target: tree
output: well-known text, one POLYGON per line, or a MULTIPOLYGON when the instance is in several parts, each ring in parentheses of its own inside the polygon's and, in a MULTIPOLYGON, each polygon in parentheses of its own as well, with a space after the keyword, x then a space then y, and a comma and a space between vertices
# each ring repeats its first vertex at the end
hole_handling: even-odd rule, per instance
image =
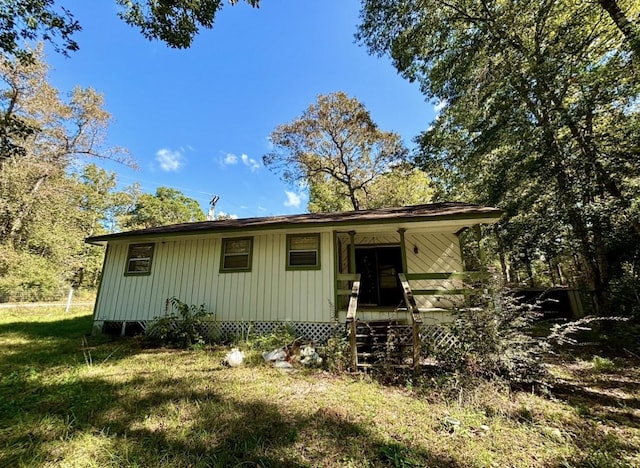
MULTIPOLYGON (((73 38, 73 34, 82 29, 70 10, 61 5, 63 1, 47 0, 4 0, 0 6, 0 48, 5 56, 31 60, 31 52, 21 45, 20 40, 33 42, 46 41, 52 44, 56 50, 65 54, 78 49, 79 45, 73 38)), ((127 23, 139 29, 146 38, 162 40, 171 47, 188 49, 200 28, 210 29, 213 25, 216 13, 223 7, 223 0, 116 0, 116 4, 120 7, 119 16, 127 23)), ((245 0, 253 7, 259 7, 260 0, 245 0)), ((230 0, 230 4, 236 4, 239 0, 230 0)))
POLYGON ((168 187, 159 187, 156 191, 155 195, 147 194, 140 195, 132 210, 126 216, 126 220, 123 225, 129 229, 141 229, 171 224, 201 221, 206 219, 205 215, 197 201, 191 198, 187 197, 179 191, 168 187))
MULTIPOLYGON (((369 187, 365 199, 361 200, 360 209, 367 209, 413 205, 427 203, 431 201, 435 192, 432 181, 425 172, 406 163, 393 166, 389 172, 380 175, 373 180, 369 187)), ((327 181, 320 183, 311 181, 309 185, 309 195, 308 212, 334 212, 347 211, 353 209, 348 197, 342 195, 337 182, 327 181)))
POLYGON ((279 173, 286 182, 310 186, 310 207, 330 208, 336 210, 368 208, 371 204, 370 193, 380 177, 391 172, 393 167, 403 163, 408 154, 398 134, 381 131, 373 121, 369 113, 362 103, 342 92, 319 95, 316 103, 309 106, 303 114, 290 123, 279 125, 269 137, 274 149, 263 157, 264 164, 273 171, 279 173))
MULTIPOLYGON (((627 16, 621 5, 622 3, 626 3, 625 8, 628 12, 631 10, 629 2, 619 2, 615 0, 597 0, 600 5, 608 14, 615 25, 625 37, 629 43, 630 47, 636 56, 640 56, 640 26, 627 16)), ((638 17, 637 12, 636 13, 636 17, 638 17)))
POLYGON ((102 108, 102 96, 90 89, 76 88, 67 98, 63 98, 47 81, 47 68, 41 59, 41 49, 34 51, 31 61, 0 61, 0 79, 3 85, 0 91, 0 133, 4 138, 0 151, 0 294, 19 289, 34 289, 44 294, 53 293, 81 267, 88 258, 84 238, 99 229, 102 217, 99 203, 87 201, 89 179, 95 179, 92 190, 98 190, 95 200, 114 189, 110 177, 87 165, 84 174, 76 176, 74 172, 90 158, 108 158, 123 162, 129 162, 126 152, 105 145, 106 132, 110 117, 102 108), (20 121, 29 132, 15 132, 14 122, 20 121))
POLYGON ((39 42, 46 41, 52 43, 56 50, 65 54, 78 49, 78 45, 72 38, 73 34, 81 30, 80 25, 69 11, 63 7, 57 8, 53 0, 5 0, 0 7, 0 48, 5 56, 26 59, 32 59, 31 51, 26 49, 18 42, 23 41, 39 42))
MULTIPOLYGON (((144 36, 149 39, 158 39, 175 48, 188 48, 201 27, 207 29, 212 29, 216 13, 223 7, 223 0, 202 0, 195 2, 191 0, 116 0, 123 9, 119 15, 123 20, 134 27, 138 27, 144 36)), ((260 0, 244 0, 253 7, 259 7, 260 0)), ((231 5, 237 4, 239 0, 229 0, 231 5)))
MULTIPOLYGON (((640 178, 640 117, 638 111, 640 83, 624 36, 608 17, 600 2, 485 0, 477 2, 439 0, 419 1, 366 0, 363 7, 358 37, 374 53, 391 55, 395 66, 407 79, 419 81, 425 94, 446 104, 430 129, 422 133, 417 163, 438 177, 449 194, 466 193, 478 202, 496 205, 504 209, 508 220, 500 227, 505 245, 511 244, 513 257, 576 257, 578 269, 592 296, 595 310, 605 315, 611 311, 611 283, 630 263, 637 262, 640 240, 640 178)), ((637 17, 640 7, 636 1, 618 1, 629 18, 637 17)))

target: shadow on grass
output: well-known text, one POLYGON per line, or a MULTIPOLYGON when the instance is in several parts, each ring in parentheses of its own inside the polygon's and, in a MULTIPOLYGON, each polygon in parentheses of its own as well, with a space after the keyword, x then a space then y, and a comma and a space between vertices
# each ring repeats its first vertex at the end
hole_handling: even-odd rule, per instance
POLYGON ((0 336, 10 333, 16 333, 22 335, 26 338, 34 339, 43 338, 70 338, 83 336, 91 331, 92 315, 85 315, 72 318, 49 321, 17 321, 4 324, 0 324, 0 336))
MULTIPOLYGON (((44 322, 14 322, 0 326, 0 466, 41 466, 62 463, 73 465, 124 466, 325 466, 346 465, 433 466, 458 467, 455 459, 438 456, 421 449, 383 440, 369 428, 340 414, 314 410, 312 400, 309 411, 296 411, 264 398, 242 401, 240 390, 231 398, 217 391, 214 384, 203 389, 193 389, 193 380, 185 377, 161 380, 151 371, 142 370, 132 375, 129 369, 120 380, 115 367, 113 376, 103 377, 78 372, 81 368, 88 369, 84 361, 82 341, 91 325, 91 316, 44 322)), ((90 349, 96 362, 106 357, 115 360, 141 352, 127 339, 99 344, 90 349), (121 347, 121 352, 111 357, 121 347)), ((206 378, 194 376, 199 382, 216 381, 216 373, 209 373, 206 378)))
MULTIPOLYGON (((630 434, 640 429, 640 418, 637 413, 640 408, 640 399, 638 391, 640 384, 635 370, 637 363, 628 362, 612 372, 600 372, 589 369, 573 369, 571 378, 553 384, 552 395, 562 400, 572 407, 581 418, 581 423, 572 429, 574 443, 578 449, 575 456, 568 462, 570 466, 601 467, 624 467, 632 466, 623 461, 622 455, 637 453, 637 448, 621 431, 630 434), (606 426, 610 430, 602 430, 606 426)), ((566 466, 567 462, 565 459, 559 466, 566 466)))
POLYGON ((0 377, 18 371, 33 369, 53 368, 60 365, 82 363, 87 359, 99 361, 106 358, 116 360, 130 354, 133 349, 131 345, 132 341, 127 339, 115 340, 104 335, 93 337, 87 335, 91 330, 92 318, 90 314, 73 318, 42 322, 29 321, 0 324, 0 377), (128 348, 126 353, 120 353, 114 352, 120 347, 128 348))
POLYGON ((640 395, 637 390, 639 383, 625 381, 616 386, 611 380, 601 381, 596 380, 589 382, 563 382, 554 384, 552 394, 556 397, 561 399, 574 408, 584 418, 623 425, 631 428, 640 429, 640 418, 637 414, 640 409, 640 395))
POLYGON ((30 465, 37 466, 63 462, 78 465, 78 453, 66 454, 61 446, 86 436, 99 439, 100 450, 92 449, 90 442, 85 442, 80 449, 93 453, 92 463, 102 466, 239 466, 286 467, 350 465, 355 466, 426 466, 455 467, 460 466, 455 459, 433 454, 425 450, 385 440, 363 424, 349 420, 346 416, 325 411, 296 411, 262 399, 246 401, 221 395, 215 388, 193 391, 188 379, 168 379, 150 384, 140 377, 136 383, 113 384, 101 379, 86 379, 81 381, 47 386, 36 389, 23 382, 24 389, 10 408, 5 404, 2 408, 0 466, 30 465), (151 393, 131 391, 136 384, 142 387, 155 388, 151 393))

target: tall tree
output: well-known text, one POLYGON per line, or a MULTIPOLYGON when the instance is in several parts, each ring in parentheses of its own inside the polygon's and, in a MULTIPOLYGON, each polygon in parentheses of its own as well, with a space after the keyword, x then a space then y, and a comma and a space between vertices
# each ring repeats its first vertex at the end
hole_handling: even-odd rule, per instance
POLYGON ((134 205, 132 210, 125 215, 126 219, 124 226, 129 229, 141 229, 165 225, 198 221, 204 221, 206 217, 198 202, 191 198, 187 197, 179 191, 168 187, 159 187, 154 195, 148 194, 141 194, 134 205))
MULTIPOLYGON (((424 171, 405 163, 393 166, 389 171, 376 177, 369 186, 365 196, 360 203, 360 209, 366 209, 423 204, 431 201, 435 193, 433 182, 424 171)), ((308 212, 333 212, 348 211, 353 209, 350 199, 344 195, 337 181, 321 180, 323 181, 311 180, 309 184, 309 193, 308 212)))
POLYGON ((382 176, 391 172, 393 167, 405 162, 408 153, 399 135, 379 129, 362 103, 342 92, 336 92, 326 95, 319 95, 316 103, 310 105, 303 114, 290 123, 279 125, 269 137, 274 149, 263 157, 264 164, 283 178, 287 183, 309 185, 311 194, 311 207, 316 205, 323 208, 360 210, 371 206, 370 194, 374 185, 382 176))
MULTIPOLYGON (((557 255, 559 250, 576 253, 597 312, 608 314, 611 308, 610 282, 630 258, 637 256, 640 243, 639 191, 640 163, 640 117, 638 111, 640 80, 622 34, 598 2, 559 0, 486 0, 475 2, 460 0, 366 0, 363 7, 358 37, 374 53, 390 55, 399 71, 409 80, 418 80, 425 94, 447 104, 431 127, 421 135, 418 164, 436 173, 454 195, 458 191, 473 195, 478 202, 498 205, 506 210, 509 220, 502 229, 520 253, 557 255), (525 236, 521 226, 545 232, 545 236, 525 236)), ((618 1, 629 18, 636 18, 640 9, 638 2, 618 1)))
POLYGON ((102 215, 91 211, 100 209, 97 205, 85 204, 83 200, 87 181, 73 176, 74 168, 82 167, 89 158, 107 158, 128 162, 127 153, 107 146, 105 139, 110 116, 102 108, 102 96, 90 89, 76 88, 67 98, 63 98, 47 81, 47 68, 41 59, 41 52, 37 49, 29 62, 17 60, 0 62, 0 134, 20 147, 22 151, 14 151, 12 144, 0 145, 0 292, 24 288, 55 290, 79 268, 83 266, 85 247, 82 240, 98 227, 102 215), (30 130, 26 133, 14 131, 16 121, 23 122, 30 130))

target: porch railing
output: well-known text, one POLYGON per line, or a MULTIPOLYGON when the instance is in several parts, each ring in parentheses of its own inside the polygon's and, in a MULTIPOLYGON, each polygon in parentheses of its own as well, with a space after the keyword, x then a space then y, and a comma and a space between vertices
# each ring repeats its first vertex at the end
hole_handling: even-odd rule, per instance
POLYGON ((420 331, 423 321, 411 288, 405 274, 400 272, 398 276, 401 284, 405 302, 407 309, 411 315, 412 319, 413 356, 412 357, 414 370, 418 370, 420 361, 420 348, 421 342, 420 335, 420 331))
MULTIPOLYGON (((482 283, 486 278, 488 274, 484 271, 466 271, 464 272, 443 272, 421 273, 408 273, 404 275, 406 282, 424 280, 462 280, 469 283, 482 283)), ((466 298, 478 294, 478 290, 472 287, 460 288, 451 288, 440 287, 428 289, 412 289, 413 296, 465 296, 466 298)))
MULTIPOLYGON (((357 346, 357 339, 356 334, 357 330, 356 317, 357 308, 360 285, 360 274, 355 274, 351 275, 341 275, 344 276, 348 276, 351 278, 341 278, 353 281, 351 290, 348 291, 349 297, 346 319, 346 325, 348 329, 350 349, 351 349, 351 361, 352 369, 356 370, 358 365, 357 346)), ((337 292, 340 295, 345 295, 343 290, 337 292)))

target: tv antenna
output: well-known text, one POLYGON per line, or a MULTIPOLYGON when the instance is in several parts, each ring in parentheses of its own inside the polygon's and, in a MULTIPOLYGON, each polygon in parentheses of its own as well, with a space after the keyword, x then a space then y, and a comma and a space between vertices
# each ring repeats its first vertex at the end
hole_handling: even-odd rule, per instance
POLYGON ((216 219, 215 218, 215 207, 220 198, 218 195, 213 195, 209 203, 210 207, 209 212, 208 210, 207 220, 211 221, 216 219))

